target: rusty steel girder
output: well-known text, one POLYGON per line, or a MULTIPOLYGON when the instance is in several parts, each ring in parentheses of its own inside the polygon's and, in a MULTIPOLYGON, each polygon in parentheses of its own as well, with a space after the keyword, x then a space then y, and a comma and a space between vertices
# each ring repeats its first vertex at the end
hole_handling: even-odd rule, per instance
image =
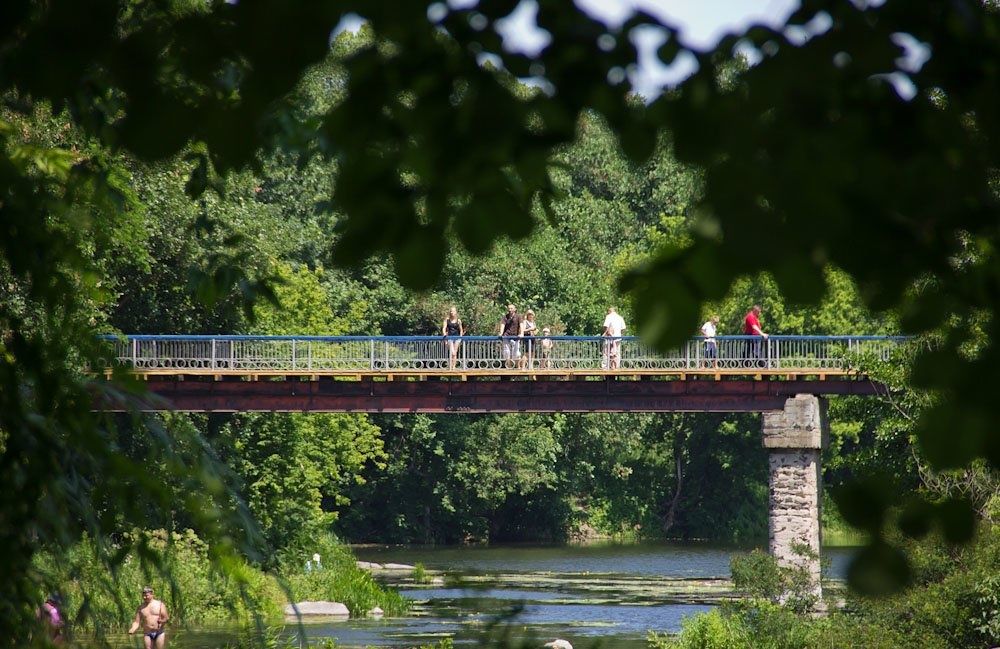
POLYGON ((98 405, 97 409, 109 411, 270 412, 460 413, 563 412, 751 412, 782 409, 786 399, 797 394, 830 395, 873 395, 885 393, 885 387, 864 379, 810 380, 721 380, 699 379, 665 380, 486 380, 455 381, 439 380, 350 381, 326 379, 310 380, 184 380, 152 378, 145 383, 148 394, 98 405))

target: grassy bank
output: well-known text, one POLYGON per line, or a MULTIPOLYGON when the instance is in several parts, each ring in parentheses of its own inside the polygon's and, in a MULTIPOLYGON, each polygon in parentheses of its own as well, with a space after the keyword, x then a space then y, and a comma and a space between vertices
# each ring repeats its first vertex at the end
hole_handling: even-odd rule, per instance
POLYGON ((846 525, 840 526, 824 526, 822 530, 822 537, 823 545, 829 547, 852 547, 864 545, 868 540, 868 536, 863 532, 846 525))
POLYGON ((280 624, 283 619, 283 608, 289 601, 324 600, 343 602, 354 616, 362 616, 375 606, 381 607, 388 616, 406 612, 407 602, 395 592, 379 586, 369 574, 357 568, 350 550, 328 537, 311 544, 309 558, 314 551, 322 556, 322 568, 306 571, 305 556, 300 562, 291 557, 273 574, 245 561, 220 567, 210 560, 210 548, 191 532, 169 535, 162 531, 138 533, 148 540, 149 552, 130 552, 125 554, 111 571, 99 557, 97 546, 92 540, 85 540, 77 545, 64 560, 58 561, 43 552, 38 555, 35 567, 57 584, 64 601, 64 612, 77 629, 111 632, 121 631, 129 625, 139 604, 142 585, 154 586, 157 596, 167 604, 174 624, 193 626, 246 623, 259 619, 269 624, 280 624))
POLYGON ((356 558, 348 548, 335 542, 330 536, 311 544, 309 553, 302 553, 303 560, 296 563, 292 558, 282 567, 281 576, 297 600, 320 600, 343 602, 350 610, 353 617, 363 616, 377 605, 389 616, 403 614, 409 605, 398 593, 380 586, 367 571, 359 569, 356 564, 356 558), (305 570, 305 557, 311 557, 313 551, 321 555, 322 569, 305 570))

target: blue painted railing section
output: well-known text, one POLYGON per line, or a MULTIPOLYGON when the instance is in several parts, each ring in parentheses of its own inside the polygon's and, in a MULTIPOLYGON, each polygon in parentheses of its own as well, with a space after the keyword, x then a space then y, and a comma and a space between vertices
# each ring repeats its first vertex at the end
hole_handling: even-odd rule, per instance
POLYGON ((504 339, 494 336, 467 336, 459 338, 436 336, 256 336, 234 335, 204 336, 166 335, 137 335, 121 337, 108 336, 117 363, 138 371, 159 370, 188 370, 194 372, 377 372, 489 370, 691 370, 734 369, 847 370, 851 358, 860 355, 888 360, 895 349, 909 341, 906 337, 882 336, 772 336, 766 339, 750 336, 717 336, 713 345, 703 338, 693 338, 671 352, 660 352, 637 337, 563 336, 504 339))

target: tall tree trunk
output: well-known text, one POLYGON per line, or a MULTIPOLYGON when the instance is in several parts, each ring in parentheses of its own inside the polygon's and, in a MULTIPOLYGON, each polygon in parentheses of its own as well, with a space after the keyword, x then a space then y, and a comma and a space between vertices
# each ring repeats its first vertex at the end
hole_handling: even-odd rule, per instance
POLYGON ((662 517, 662 529, 664 533, 668 533, 674 525, 679 501, 682 493, 683 481, 683 436, 679 436, 675 438, 674 449, 674 454, 676 481, 676 486, 672 497, 666 511, 662 517))

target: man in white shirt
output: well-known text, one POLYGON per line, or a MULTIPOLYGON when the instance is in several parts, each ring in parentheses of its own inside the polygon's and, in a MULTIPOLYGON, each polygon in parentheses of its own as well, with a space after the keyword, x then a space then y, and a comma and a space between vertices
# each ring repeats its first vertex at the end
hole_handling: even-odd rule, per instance
POLYGON ((718 348, 716 338, 717 328, 719 321, 718 315, 714 315, 702 325, 700 332, 704 337, 704 355, 706 362, 710 360, 713 368, 717 368, 718 364, 718 348))
POLYGON ((625 320, 618 314, 615 307, 609 307, 603 325, 604 329, 602 335, 611 338, 604 346, 604 356, 602 368, 611 369, 618 369, 620 362, 620 352, 621 342, 620 338, 626 328, 625 320))

